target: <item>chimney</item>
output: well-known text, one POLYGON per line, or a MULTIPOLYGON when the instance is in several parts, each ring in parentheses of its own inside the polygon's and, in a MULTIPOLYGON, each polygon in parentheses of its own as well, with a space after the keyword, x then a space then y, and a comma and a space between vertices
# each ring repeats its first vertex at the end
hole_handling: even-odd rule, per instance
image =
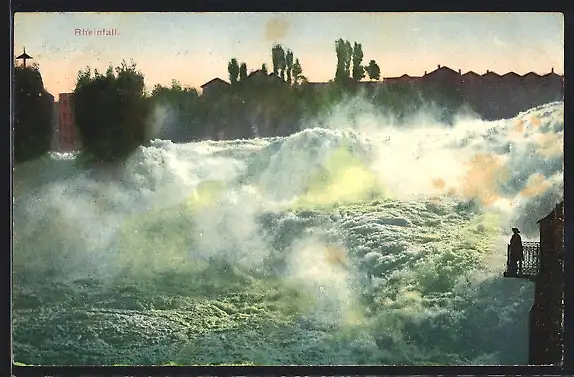
POLYGON ((491 72, 489 71, 488 69, 486 72, 487 74, 491 72))
POLYGON ((554 68, 552 66, 551 73, 554 73, 554 68))
POLYGON ((441 67, 439 63, 438 68, 439 70, 441 67))
POLYGON ((458 70, 459 75, 461 75, 461 69, 458 70))
POLYGON ((427 71, 425 71, 424 73, 425 77, 427 75, 427 71))

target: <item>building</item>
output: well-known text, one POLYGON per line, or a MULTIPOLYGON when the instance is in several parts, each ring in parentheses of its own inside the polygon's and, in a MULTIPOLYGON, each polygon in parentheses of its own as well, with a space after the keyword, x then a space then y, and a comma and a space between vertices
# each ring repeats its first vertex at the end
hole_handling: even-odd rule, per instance
MULTIPOLYGON (((553 68, 550 73, 542 76, 532 72, 522 75, 511 72, 501 75, 495 72, 488 70, 482 75, 472 71, 462 74, 461 70, 455 70, 445 66, 438 65, 435 70, 420 76, 411 76, 407 74, 397 77, 386 77, 379 81, 362 81, 357 83, 363 88, 370 92, 386 85, 407 85, 419 90, 427 90, 431 93, 437 89, 443 93, 450 93, 462 98, 465 104, 484 120, 491 120, 511 118, 522 112, 543 104, 563 100, 564 90, 564 77, 555 73, 553 68)), ((231 85, 217 77, 201 86, 204 95, 221 93, 231 85)), ((284 81, 272 73, 267 75, 259 69, 250 73, 247 79, 262 82, 273 80, 284 81)), ((329 82, 306 82, 305 86, 315 91, 320 92, 329 86, 329 82)))
POLYGON ((44 90, 44 94, 48 99, 51 105, 53 110, 52 117, 52 136, 50 144, 50 150, 58 150, 58 138, 59 118, 58 105, 54 98, 52 94, 44 90))
POLYGON ((247 75, 247 79, 251 81, 260 81, 267 82, 271 76, 265 73, 260 69, 251 72, 247 75))
POLYGON ((272 72, 273 73, 266 73, 262 70, 261 69, 257 69, 249 74, 247 77, 246 81, 254 82, 259 83, 272 83, 270 82, 279 83, 286 83, 286 82, 272 72))
MULTIPOLYGON (((425 75, 417 80, 420 84, 425 85, 436 85, 454 87, 459 87, 462 82, 462 75, 460 70, 457 72, 449 67, 438 65, 436 69, 429 73, 425 73, 425 75)), ((410 77, 411 81, 416 78, 410 77)))
POLYGON ((547 98, 552 101, 559 101, 563 99, 564 93, 564 77, 559 75, 554 72, 553 68, 550 73, 542 76, 540 80, 541 82, 542 91, 547 98))
POLYGON ((81 148, 81 142, 75 124, 73 109, 73 93, 59 93, 58 108, 59 123, 57 135, 58 135, 58 151, 73 151, 81 148))
POLYGON ((563 319, 564 305, 564 202, 562 201, 546 216, 538 221, 540 232, 540 242, 523 242, 524 256, 522 271, 511 271, 510 266, 510 245, 507 252, 507 268, 503 277, 525 279, 535 282, 535 290, 533 303, 529 315, 529 365, 560 365, 563 357, 564 331, 564 323, 563 319))
POLYGON ((564 327, 563 318, 564 306, 563 302, 564 296, 563 268, 564 240, 564 202, 560 202, 551 213, 538 221, 540 228, 540 263, 538 275, 536 279, 534 303, 530 312, 529 357, 529 364, 536 365, 552 364, 561 365, 563 352, 563 339, 564 327))
POLYGON ((393 83, 410 84, 422 89, 437 87, 459 93, 467 105, 485 120, 493 120, 513 117, 524 111, 543 104, 563 100, 564 90, 564 77, 555 73, 553 68, 549 74, 541 76, 533 72, 521 75, 511 72, 501 75, 489 70, 484 74, 480 75, 472 71, 462 74, 461 70, 456 71, 448 67, 439 65, 435 70, 420 77, 405 75, 399 77, 383 79, 383 83, 393 83))
MULTIPOLYGON (((258 85, 276 82, 286 83, 273 73, 267 74, 260 69, 258 69, 248 74, 248 76, 243 80, 239 81, 239 83, 245 83, 249 82, 250 85, 258 85)), ((202 89, 202 96, 211 97, 215 97, 223 93, 230 88, 231 84, 219 78, 215 78, 200 86, 202 89)))
POLYGON ((203 96, 211 96, 220 94, 226 90, 230 85, 229 83, 219 78, 215 78, 200 86, 201 87, 203 96))
MULTIPOLYGON (((383 83, 386 84, 410 84, 415 85, 419 84, 422 78, 421 77, 417 77, 411 76, 407 74, 405 74, 399 77, 391 77, 383 78, 383 83)), ((369 84, 371 82, 364 82, 365 84, 369 84)), ((360 83, 363 84, 363 82, 360 83)))

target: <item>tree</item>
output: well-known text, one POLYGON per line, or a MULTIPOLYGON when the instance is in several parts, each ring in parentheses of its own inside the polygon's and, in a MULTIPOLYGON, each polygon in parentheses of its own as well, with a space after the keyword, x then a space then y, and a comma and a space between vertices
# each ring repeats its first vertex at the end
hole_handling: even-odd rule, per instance
POLYGON ((180 94, 186 94, 197 97, 199 95, 196 89, 189 86, 182 86, 179 80, 173 79, 171 83, 171 87, 165 87, 159 84, 155 85, 151 93, 151 97, 155 99, 171 99, 175 98, 180 94))
POLYGON ((172 79, 172 84, 171 89, 178 92, 183 92, 183 89, 180 82, 178 80, 174 79, 172 79))
POLYGON ((279 76, 279 72, 281 65, 281 55, 283 54, 283 50, 281 46, 279 44, 275 44, 272 48, 272 59, 273 71, 274 75, 279 76))
POLYGON ((166 88, 159 84, 155 84, 151 94, 152 97, 157 97, 163 95, 167 88, 166 88))
POLYGON ((285 53, 283 47, 280 44, 278 47, 278 63, 279 73, 282 80, 285 81, 286 58, 285 53))
POLYGON ((13 107, 14 153, 14 159, 16 163, 22 162, 34 159, 49 151, 53 132, 52 126, 54 105, 53 100, 44 89, 42 78, 37 66, 33 66, 24 67, 20 66, 14 66, 13 107))
POLYGON ((298 58, 296 58, 293 67, 293 82, 296 86, 298 84, 305 79, 303 75, 302 74, 303 71, 298 58))
POLYGON ((378 65, 375 61, 376 60, 370 60, 369 64, 366 68, 366 71, 368 75, 370 80, 379 80, 380 78, 380 69, 378 65))
POLYGON ((350 76, 350 70, 351 62, 353 51, 351 43, 347 40, 346 40, 344 44, 344 53, 345 59, 344 66, 345 78, 349 78, 350 76))
POLYGON ((239 72, 240 81, 244 81, 247 77, 247 67, 245 62, 243 62, 240 67, 239 72))
POLYGON ((202 137, 204 132, 203 126, 204 112, 200 102, 199 94, 196 89, 188 86, 183 86, 176 80, 172 80, 171 87, 164 87, 160 85, 155 85, 151 95, 151 98, 154 103, 160 105, 161 113, 161 117, 156 120, 157 132, 155 136, 160 139, 169 140, 173 142, 190 142, 202 137))
POLYGON ((336 67, 335 82, 346 82, 350 76, 350 72, 351 60, 353 53, 353 49, 349 41, 341 39, 336 41, 337 69, 336 67))
POLYGON ((353 64, 352 73, 352 77, 355 82, 361 81, 365 76, 364 67, 361 65, 363 57, 362 45, 355 42, 352 52, 352 58, 353 64))
POLYGON ((344 79, 345 75, 345 47, 343 39, 340 39, 335 42, 335 46, 337 59, 337 64, 335 76, 335 81, 340 81, 344 79))
POLYGON ((291 50, 287 50, 285 57, 286 65, 287 81, 290 85, 292 82, 293 60, 294 56, 293 57, 293 53, 291 50))
POLYGON ((152 126, 148 119, 151 114, 151 103, 145 92, 144 75, 136 69, 135 62, 128 66, 124 60, 120 65, 114 69, 110 67, 104 76, 95 72, 93 77, 88 66, 85 71, 79 71, 75 90, 73 96, 75 121, 83 144, 84 152, 89 156, 100 162, 109 162, 120 161, 130 155, 138 146, 146 144, 152 138, 152 126))
POLYGON ((275 44, 272 49, 272 55, 273 73, 278 76, 285 80, 286 56, 283 47, 279 44, 275 44))
POLYGON ((266 75, 268 75, 268 71, 267 67, 265 63, 263 63, 261 69, 262 72, 266 75))
POLYGON ((237 83, 240 69, 237 61, 236 58, 233 58, 229 61, 228 66, 228 72, 231 85, 237 83))

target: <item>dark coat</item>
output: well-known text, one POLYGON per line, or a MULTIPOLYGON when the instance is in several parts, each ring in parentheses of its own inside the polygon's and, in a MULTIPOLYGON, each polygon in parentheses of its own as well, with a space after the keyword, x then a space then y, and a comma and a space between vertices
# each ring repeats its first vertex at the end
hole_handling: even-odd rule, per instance
POLYGON ((523 247, 520 235, 518 234, 513 234, 510 241, 510 253, 512 258, 516 260, 522 260, 524 257, 523 251, 523 247))

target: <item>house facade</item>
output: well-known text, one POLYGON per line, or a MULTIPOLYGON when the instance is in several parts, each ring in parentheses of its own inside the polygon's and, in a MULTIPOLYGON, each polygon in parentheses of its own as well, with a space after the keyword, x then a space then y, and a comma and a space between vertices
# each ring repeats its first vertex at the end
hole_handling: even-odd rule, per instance
POLYGON ((529 364, 536 365, 552 364, 559 365, 562 361, 563 355, 564 333, 564 280, 563 276, 564 266, 564 203, 562 200, 551 213, 538 221, 540 228, 540 269, 535 286, 534 303, 530 311, 529 354, 529 364))
POLYGON ((219 78, 214 78, 201 86, 203 96, 212 96, 220 94, 226 90, 230 85, 229 83, 219 78))

